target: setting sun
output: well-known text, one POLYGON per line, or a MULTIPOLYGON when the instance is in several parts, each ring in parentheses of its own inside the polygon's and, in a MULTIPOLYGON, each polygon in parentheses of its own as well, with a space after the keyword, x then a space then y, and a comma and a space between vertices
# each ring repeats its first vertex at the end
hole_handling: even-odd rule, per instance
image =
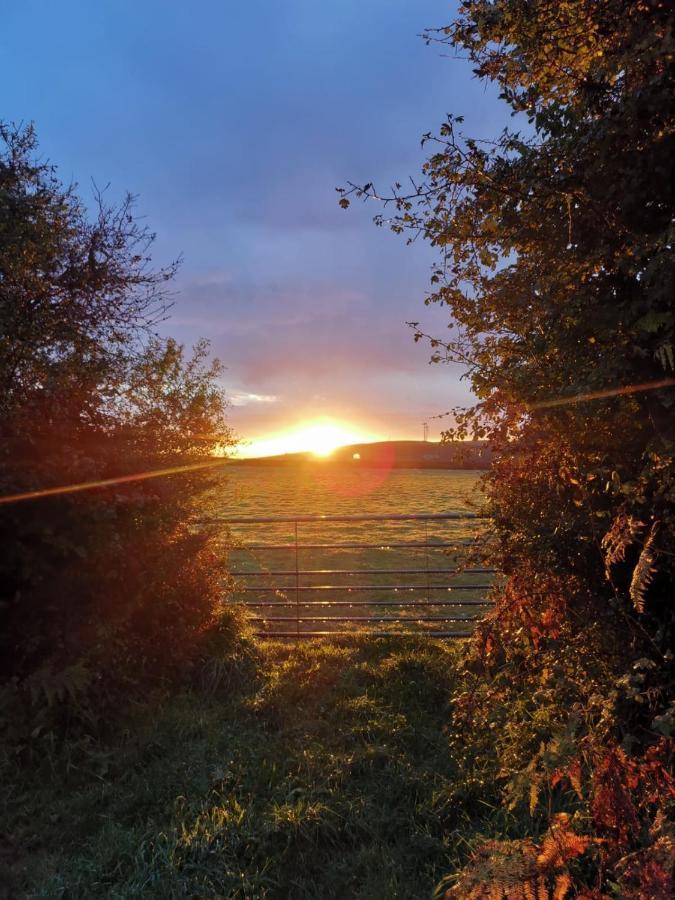
POLYGON ((358 427, 327 419, 322 419, 300 425, 293 429, 279 433, 271 437, 252 441, 249 445, 242 448, 242 456, 249 457, 271 456, 299 452, 309 452, 319 457, 327 457, 337 448, 348 444, 369 442, 379 439, 376 435, 358 429, 358 427))

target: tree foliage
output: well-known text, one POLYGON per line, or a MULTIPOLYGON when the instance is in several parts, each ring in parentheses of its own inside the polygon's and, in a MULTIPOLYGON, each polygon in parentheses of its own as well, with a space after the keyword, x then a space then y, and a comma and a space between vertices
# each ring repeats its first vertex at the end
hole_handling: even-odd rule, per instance
POLYGON ((63 186, 52 166, 38 159, 34 130, 0 125, 0 497, 121 478, 117 485, 0 505, 0 671, 6 680, 3 696, 14 712, 17 698, 52 709, 89 689, 114 695, 114 687, 176 672, 192 657, 198 636, 217 615, 219 570, 205 534, 192 534, 187 525, 194 496, 204 477, 191 472, 138 481, 139 474, 213 460, 212 453, 231 441, 224 417, 226 403, 219 384, 220 364, 209 360, 208 345, 201 341, 190 355, 178 342, 158 338, 153 330, 169 309, 168 285, 177 267, 152 268, 150 253, 154 235, 136 219, 131 196, 112 206, 97 192, 90 213, 73 186, 63 186))
MULTIPOLYGON (((673 243, 673 11, 661 0, 465 0, 453 24, 425 36, 468 56, 477 76, 496 84, 515 124, 491 140, 464 135, 461 115, 449 115, 438 132, 422 138, 430 152, 420 180, 408 194, 398 184, 386 195, 370 184, 341 189, 341 206, 348 207, 351 198, 378 199, 386 206, 375 222, 412 237, 421 235, 439 250, 428 302, 448 307, 451 317, 449 337, 428 336, 415 324, 415 338, 431 340, 433 360, 464 362, 478 402, 471 410, 455 410, 448 435, 489 437, 497 458, 486 483, 495 533, 489 556, 508 576, 492 617, 482 627, 475 661, 490 680, 503 668, 510 676, 495 693, 500 704, 514 703, 525 679, 536 693, 551 667, 560 673, 554 697, 564 719, 569 678, 588 685, 575 694, 580 710, 596 710, 604 727, 589 714, 573 740, 594 749, 559 764, 587 768, 590 788, 585 793, 585 832, 598 838, 595 866, 576 871, 581 896, 604 896, 613 878, 621 896, 660 897, 670 893, 664 854, 673 841, 660 826, 673 784, 650 806, 641 774, 655 741, 669 732, 672 715, 671 595, 675 582, 675 331, 673 243), (592 658, 605 653, 613 692, 598 704, 592 658), (579 649, 573 672, 561 666, 564 643, 579 649), (635 832, 628 836, 619 823, 633 808, 635 832), (640 893, 639 879, 661 881, 651 893, 640 893), (616 793, 598 787, 609 770, 616 793)), ((535 792, 535 765, 525 750, 509 762, 535 792)), ((479 896, 521 896, 496 887, 479 896)), ((468 874, 459 883, 478 891, 468 874)), ((559 882, 554 896, 568 895, 559 882)))

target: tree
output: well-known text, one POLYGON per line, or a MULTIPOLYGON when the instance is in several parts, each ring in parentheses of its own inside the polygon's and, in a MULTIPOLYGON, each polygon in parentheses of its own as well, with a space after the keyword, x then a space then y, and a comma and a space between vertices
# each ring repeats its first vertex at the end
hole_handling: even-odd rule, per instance
MULTIPOLYGON (((675 371, 673 228, 673 11, 663 0, 465 0, 453 24, 425 36, 469 55, 477 76, 496 83, 517 124, 491 141, 464 136, 461 116, 449 115, 437 135, 424 135, 430 151, 419 185, 407 195, 397 186, 386 196, 370 184, 342 189, 340 204, 346 208, 350 197, 379 199, 393 212, 376 218, 398 233, 422 234, 440 253, 429 301, 450 308, 452 337, 427 336, 416 326, 415 339, 430 339, 434 359, 465 362, 478 402, 472 410, 455 410, 450 436, 488 436, 497 460, 487 480, 488 508, 496 527, 491 559, 509 576, 492 618, 482 629, 482 654, 505 666, 514 685, 519 675, 562 663, 559 642, 580 648, 574 679, 587 679, 587 694, 574 693, 591 722, 591 694, 600 687, 590 661, 604 659, 620 687, 604 712, 604 729, 587 756, 597 802, 588 814, 606 840, 609 820, 616 822, 611 864, 630 849, 641 853, 646 873, 650 851, 627 840, 619 847, 619 805, 598 801, 602 771, 610 767, 618 790, 628 796, 639 780, 627 774, 636 761, 620 760, 612 742, 630 735, 637 761, 668 726, 668 699, 672 676, 670 596, 675 585, 675 371), (626 699, 626 685, 643 665, 641 688, 626 699)), ((558 696, 562 715, 570 697, 561 687, 558 696)), ((642 825, 655 822, 644 800, 642 825)), ((536 758, 524 779, 532 786, 536 758)))
POLYGON ((194 654, 199 636, 219 612, 221 571, 209 548, 208 535, 191 533, 187 521, 205 477, 198 470, 138 481, 138 474, 209 464, 232 441, 224 419, 226 403, 219 381, 221 365, 208 359, 208 345, 201 341, 190 356, 176 341, 157 338, 154 328, 170 308, 167 290, 177 265, 152 269, 150 252, 154 236, 135 219, 132 197, 113 207, 97 192, 91 218, 73 186, 63 187, 53 167, 38 160, 34 130, 0 127, 0 326, 0 495, 4 497, 62 486, 118 479, 114 485, 27 501, 0 504, 0 635, 0 674, 10 679, 10 695, 48 698, 60 672, 71 672, 71 688, 114 692, 114 686, 169 674, 185 665, 194 654))
MULTIPOLYGON (((461 117, 449 116, 437 137, 424 136, 434 150, 424 166, 424 180, 412 195, 379 196, 372 184, 341 191, 342 196, 375 197, 396 209, 386 222, 397 232, 421 232, 441 253, 429 301, 449 307, 458 336, 449 341, 431 337, 435 359, 467 362, 478 403, 470 412, 457 414, 452 433, 489 435, 505 463, 491 477, 493 508, 504 544, 503 563, 516 563, 519 543, 511 535, 522 532, 565 569, 583 570, 596 591, 606 567, 597 542, 627 517, 636 524, 634 550, 656 529, 650 552, 658 556, 661 581, 653 590, 654 604, 673 575, 672 477, 675 331, 671 177, 673 157, 672 68, 672 13, 666 3, 578 0, 563 3, 473 0, 462 4, 457 22, 426 37, 468 51, 477 75, 498 82, 502 97, 524 123, 521 131, 505 130, 494 142, 466 138, 460 133, 461 117), (509 466, 527 465, 526 456, 540 459, 541 478, 554 479, 515 523, 520 504, 510 507, 504 482, 509 466), (559 495, 550 513, 550 489, 559 495)), ((629 599, 626 577, 599 590, 604 604, 607 591, 629 599)), ((661 622, 652 621, 653 631, 665 640, 661 622)))

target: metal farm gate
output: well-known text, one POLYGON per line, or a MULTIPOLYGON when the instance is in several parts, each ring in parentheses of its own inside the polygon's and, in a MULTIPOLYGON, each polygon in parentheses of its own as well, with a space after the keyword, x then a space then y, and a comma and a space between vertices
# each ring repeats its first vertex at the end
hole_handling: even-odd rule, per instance
POLYGON ((469 512, 390 515, 314 515, 283 517, 236 517, 217 520, 228 526, 230 533, 245 532, 234 543, 230 555, 234 585, 230 600, 243 604, 249 611, 258 636, 272 638, 303 638, 364 633, 381 636, 405 633, 424 633, 434 637, 453 638, 466 636, 492 603, 487 597, 494 568, 466 567, 467 553, 478 548, 481 535, 466 533, 469 523, 475 527, 486 520, 469 512), (258 539, 264 529, 265 541, 258 539))

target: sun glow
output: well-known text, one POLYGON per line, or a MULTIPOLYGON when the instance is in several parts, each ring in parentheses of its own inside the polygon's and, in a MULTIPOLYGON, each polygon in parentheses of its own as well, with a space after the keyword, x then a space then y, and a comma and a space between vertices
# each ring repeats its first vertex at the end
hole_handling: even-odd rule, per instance
POLYGON ((251 444, 241 447, 241 455, 250 458, 300 452, 308 452, 318 457, 328 457, 339 447, 350 444, 370 442, 379 439, 373 435, 349 425, 333 420, 323 419, 303 424, 291 430, 282 432, 269 438, 252 440, 251 444))

